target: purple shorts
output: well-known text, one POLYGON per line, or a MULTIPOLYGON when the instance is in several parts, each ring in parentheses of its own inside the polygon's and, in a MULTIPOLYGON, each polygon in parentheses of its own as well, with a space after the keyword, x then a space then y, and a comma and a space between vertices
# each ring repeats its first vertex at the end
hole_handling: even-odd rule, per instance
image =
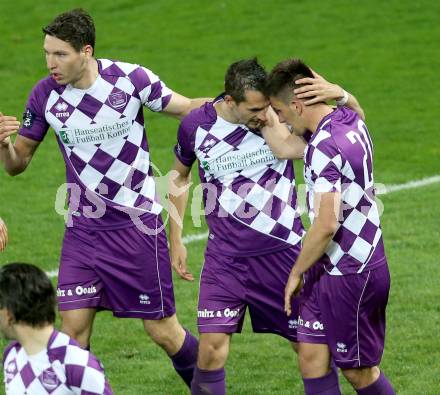
POLYGON ((390 277, 388 267, 386 263, 375 269, 358 274, 335 276, 324 274, 315 282, 310 293, 302 296, 299 308, 298 329, 298 342, 328 344, 330 351, 337 366, 343 368, 371 367, 379 365, 384 349, 386 319, 385 315, 390 285, 390 277))
MULTIPOLYGON (((155 320, 174 315, 175 309, 171 268, 166 236, 164 229, 156 235, 145 234, 134 226, 128 228, 109 230, 90 231, 78 228, 66 228, 62 249, 57 292, 58 306, 61 311, 85 308, 110 309, 115 316, 155 320)), ((151 229, 158 229, 162 224, 161 218, 154 216, 144 222, 151 229)))
POLYGON ((295 246, 283 250, 259 256, 245 257, 233 257, 207 251, 205 255, 205 260, 201 275, 198 308, 198 328, 200 333, 241 333, 246 307, 249 310, 253 331, 259 333, 274 333, 282 336, 291 341, 296 341, 296 320, 298 312, 297 303, 294 304, 293 311, 289 318, 284 311, 284 289, 292 267, 299 253, 299 246, 295 246))

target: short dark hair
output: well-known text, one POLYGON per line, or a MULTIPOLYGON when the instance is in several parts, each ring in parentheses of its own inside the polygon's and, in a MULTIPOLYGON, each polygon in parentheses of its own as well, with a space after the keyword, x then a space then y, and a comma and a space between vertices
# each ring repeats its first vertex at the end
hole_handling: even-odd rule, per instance
POLYGON ((69 43, 78 52, 86 45, 90 45, 95 49, 95 26, 92 17, 85 10, 78 8, 58 15, 51 23, 42 29, 43 33, 52 36, 69 43))
POLYGON ((268 77, 265 89, 265 93, 268 97, 273 96, 278 96, 287 101, 293 97, 293 90, 301 86, 295 83, 297 80, 305 77, 313 77, 313 74, 310 68, 300 59, 288 59, 277 64, 271 72, 268 77))
POLYGON ((266 83, 267 73, 263 66, 259 64, 256 58, 251 58, 253 59, 241 60, 230 65, 225 76, 225 93, 231 96, 236 103, 239 103, 245 100, 245 90, 255 90, 263 93, 266 83))
POLYGON ((5 308, 12 314, 15 322, 26 324, 33 327, 38 327, 55 323, 55 291, 48 277, 41 269, 34 265, 23 263, 11 263, 0 267, 0 308, 5 308))

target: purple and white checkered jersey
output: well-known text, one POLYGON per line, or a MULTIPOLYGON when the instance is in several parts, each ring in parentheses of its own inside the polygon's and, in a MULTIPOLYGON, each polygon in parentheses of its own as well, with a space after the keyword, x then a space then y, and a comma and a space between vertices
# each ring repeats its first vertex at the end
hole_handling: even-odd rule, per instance
POLYGON ((213 103, 210 102, 195 110, 182 120, 178 133, 178 143, 175 148, 176 157, 186 166, 191 166, 197 158, 199 162, 199 173, 203 188, 203 201, 210 234, 207 249, 233 256, 246 256, 262 254, 287 248, 300 242, 304 231, 298 211, 293 164, 289 161, 279 160, 275 157, 258 130, 251 130, 244 125, 230 123, 218 116, 213 103))
POLYGON ((157 197, 155 184, 152 174, 148 145, 144 127, 143 105, 154 111, 162 111, 168 104, 171 98, 172 92, 153 72, 138 65, 100 59, 98 63, 99 76, 90 88, 83 90, 75 88, 70 85, 59 85, 50 77, 40 81, 31 92, 23 118, 23 124, 19 134, 36 141, 42 141, 50 126, 54 131, 65 161, 69 196, 69 209, 73 214, 73 225, 91 228, 111 228, 124 227, 130 220, 130 215, 137 216, 160 213, 162 209, 157 197))
POLYGON ((305 151, 304 174, 307 186, 307 201, 311 222, 314 218, 314 193, 337 192, 341 193, 341 204, 338 228, 326 251, 323 260, 327 272, 332 275, 339 275, 360 273, 366 268, 370 270, 386 263, 383 241, 378 208, 375 198, 373 175, 373 151, 372 142, 365 124, 356 113, 345 107, 337 109, 323 119, 308 144, 305 151))
POLYGON ((7 395, 112 395, 113 393, 105 377, 103 368, 99 360, 88 351, 81 349, 75 341, 65 334, 54 331, 50 338, 47 348, 38 354, 29 356, 18 342, 11 343, 5 351, 3 359, 5 391, 7 395))

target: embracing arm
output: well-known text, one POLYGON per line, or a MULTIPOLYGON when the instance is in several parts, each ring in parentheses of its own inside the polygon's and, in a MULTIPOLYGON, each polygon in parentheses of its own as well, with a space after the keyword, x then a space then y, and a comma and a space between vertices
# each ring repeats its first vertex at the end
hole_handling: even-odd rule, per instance
POLYGON ((190 111, 201 106, 206 102, 212 100, 212 98, 197 98, 191 99, 181 95, 175 92, 173 92, 170 100, 167 106, 161 111, 167 115, 180 119, 181 119, 187 115, 190 111))
POLYGON ((343 100, 343 104, 358 113, 359 117, 363 120, 365 120, 365 114, 356 97, 350 93, 345 91, 339 85, 331 83, 326 80, 319 74, 312 70, 314 78, 302 78, 295 82, 298 84, 307 84, 294 90, 295 95, 299 98, 303 99, 307 99, 304 104, 309 105, 321 102, 326 102, 330 100, 336 100, 337 102, 343 100), (347 97, 344 97, 346 93, 347 97))
POLYGON ((304 151, 306 145, 304 141, 301 137, 297 136, 289 131, 286 124, 280 123, 278 117, 270 105, 266 113, 266 119, 265 126, 261 129, 264 138, 275 156, 279 159, 303 159, 304 151))

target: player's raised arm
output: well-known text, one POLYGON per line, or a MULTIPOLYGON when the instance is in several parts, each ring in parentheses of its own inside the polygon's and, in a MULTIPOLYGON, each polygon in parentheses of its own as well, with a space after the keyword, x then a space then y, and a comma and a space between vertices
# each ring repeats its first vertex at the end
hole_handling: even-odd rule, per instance
POLYGON ((163 110, 162 112, 168 115, 176 118, 181 119, 185 116, 192 110, 198 108, 206 102, 212 100, 212 98, 197 98, 191 99, 181 95, 175 92, 173 92, 170 100, 167 106, 163 110))
POLYGON ((14 176, 23 172, 29 164, 40 142, 21 136, 18 136, 13 144, 10 140, 4 144, 0 144, 0 160, 4 165, 5 169, 9 175, 14 176))
POLYGON ((187 251, 182 239, 183 221, 188 200, 190 181, 191 183, 191 167, 186 166, 176 157, 174 167, 170 175, 169 192, 170 205, 169 209, 170 227, 170 246, 171 262, 174 269, 180 277, 188 281, 193 281, 194 277, 187 269, 187 251))
POLYGON ((269 107, 266 113, 266 120, 265 125, 262 129, 262 133, 267 143, 276 157, 280 159, 302 159, 304 153, 305 143, 303 139, 290 132, 285 124, 280 122, 274 110, 269 105, 269 107))
POLYGON ((6 145, 8 144, 10 140, 10 136, 18 132, 20 125, 20 123, 15 116, 7 116, 0 112, 0 145, 6 145))
POLYGON ((311 105, 320 102, 325 102, 335 100, 338 106, 346 106, 357 112, 361 119, 365 121, 365 114, 363 110, 355 96, 348 92, 338 85, 329 82, 313 70, 312 71, 314 78, 304 78, 296 80, 296 84, 305 84, 305 85, 294 90, 296 96, 301 99, 305 99, 304 104, 307 105, 311 105))
POLYGON ((8 240, 8 233, 6 225, 2 219, 0 217, 0 252, 4 250, 6 247, 8 240))

